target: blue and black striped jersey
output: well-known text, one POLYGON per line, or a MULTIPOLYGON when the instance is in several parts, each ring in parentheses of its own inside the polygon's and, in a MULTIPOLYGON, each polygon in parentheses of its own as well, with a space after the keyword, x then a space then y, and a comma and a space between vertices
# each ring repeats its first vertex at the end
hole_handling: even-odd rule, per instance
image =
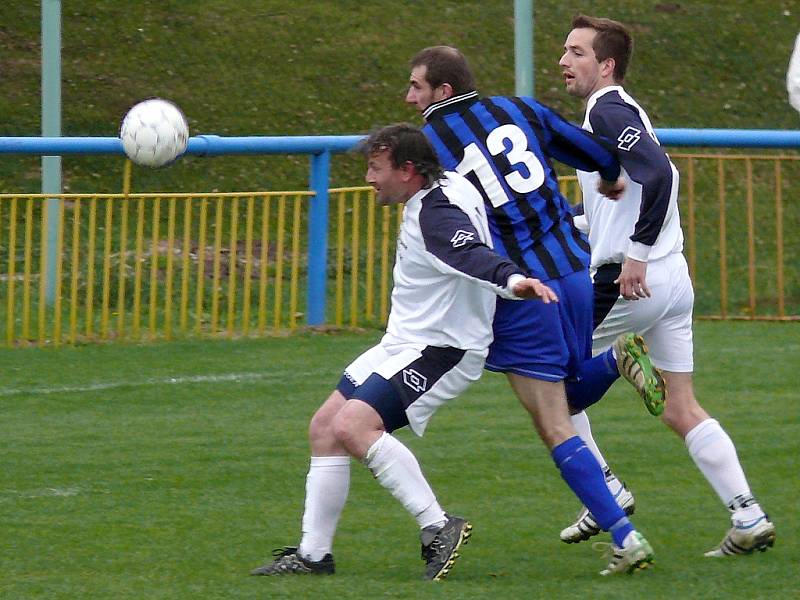
POLYGON ((587 239, 573 226, 569 204, 559 190, 557 177, 551 158, 582 170, 599 171, 604 180, 615 181, 620 173, 620 166, 613 148, 591 134, 569 123, 554 111, 528 97, 497 97, 479 98, 476 92, 469 92, 430 105, 423 114, 427 122, 423 129, 445 169, 455 170, 466 177, 481 193, 485 203, 495 250, 508 257, 534 277, 545 280, 564 276, 588 267, 590 255, 587 239))

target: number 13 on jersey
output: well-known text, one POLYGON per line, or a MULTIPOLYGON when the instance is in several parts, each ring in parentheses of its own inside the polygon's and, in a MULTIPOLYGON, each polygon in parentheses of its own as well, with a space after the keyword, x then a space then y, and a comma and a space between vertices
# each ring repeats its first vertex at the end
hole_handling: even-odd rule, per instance
MULTIPOLYGON (((545 179, 544 169, 537 156, 527 149, 528 141, 523 131, 517 125, 507 124, 498 127, 490 132, 486 140, 486 147, 493 156, 505 155, 512 167, 523 164, 527 172, 527 176, 517 169, 504 177, 506 184, 513 190, 519 193, 528 193, 537 189, 543 184, 545 179)), ((493 207, 499 207, 510 200, 496 174, 492 165, 476 143, 472 143, 464 148, 463 158, 456 168, 457 173, 464 175, 474 171, 493 207)))

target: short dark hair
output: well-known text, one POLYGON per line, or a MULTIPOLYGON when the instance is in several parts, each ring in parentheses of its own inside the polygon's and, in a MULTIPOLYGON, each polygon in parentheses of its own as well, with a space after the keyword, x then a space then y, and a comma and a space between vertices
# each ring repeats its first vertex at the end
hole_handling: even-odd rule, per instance
POLYGON ((456 48, 448 46, 432 46, 424 49, 417 53, 411 61, 411 67, 426 66, 426 80, 434 88, 446 83, 450 84, 456 95, 475 90, 476 86, 474 76, 465 56, 456 48))
POLYGON ((587 28, 594 29, 597 33, 593 42, 593 49, 598 62, 611 58, 615 60, 614 77, 615 81, 623 82, 633 51, 633 41, 629 29, 620 22, 605 18, 599 18, 578 14, 573 19, 571 28, 587 28))
POLYGON ((359 144, 357 149, 363 154, 369 156, 389 150, 392 165, 397 169, 409 161, 414 166, 416 170, 425 180, 425 187, 429 187, 443 176, 443 170, 432 147, 421 130, 409 124, 401 123, 386 126, 373 132, 359 144))

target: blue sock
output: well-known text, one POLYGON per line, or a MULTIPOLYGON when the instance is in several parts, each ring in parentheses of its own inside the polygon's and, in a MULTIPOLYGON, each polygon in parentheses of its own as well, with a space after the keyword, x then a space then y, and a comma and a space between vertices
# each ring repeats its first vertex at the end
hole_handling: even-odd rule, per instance
POLYGON ((594 456, 579 436, 575 436, 553 448, 551 455, 563 478, 572 490, 593 515, 602 529, 611 533, 615 543, 620 547, 626 535, 634 529, 624 512, 617 504, 607 487, 601 467, 594 456))
POLYGON ((611 347, 605 352, 581 364, 580 377, 577 381, 565 381, 566 392, 569 405, 573 410, 580 411, 599 401, 612 385, 620 377, 611 347))

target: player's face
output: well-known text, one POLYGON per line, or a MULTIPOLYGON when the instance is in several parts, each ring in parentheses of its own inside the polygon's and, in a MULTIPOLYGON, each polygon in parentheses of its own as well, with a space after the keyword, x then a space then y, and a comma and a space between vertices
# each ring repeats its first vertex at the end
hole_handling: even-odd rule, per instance
POLYGON ((365 179, 375 190, 378 202, 385 205, 394 204, 406 201, 408 197, 406 191, 406 169, 402 167, 395 168, 392 163, 389 150, 369 154, 368 163, 365 179))
POLYGON ((598 63, 592 44, 597 32, 590 28, 578 28, 572 30, 569 34, 564 45, 565 51, 559 62, 565 81, 566 90, 569 94, 583 98, 587 98, 598 89, 605 85, 602 74, 606 61, 598 63))
POLYGON ((424 65, 419 65, 413 68, 409 80, 409 86, 405 100, 409 104, 413 104, 417 109, 421 113, 428 108, 431 104, 444 98, 444 85, 434 89, 426 79, 427 67, 424 65))

